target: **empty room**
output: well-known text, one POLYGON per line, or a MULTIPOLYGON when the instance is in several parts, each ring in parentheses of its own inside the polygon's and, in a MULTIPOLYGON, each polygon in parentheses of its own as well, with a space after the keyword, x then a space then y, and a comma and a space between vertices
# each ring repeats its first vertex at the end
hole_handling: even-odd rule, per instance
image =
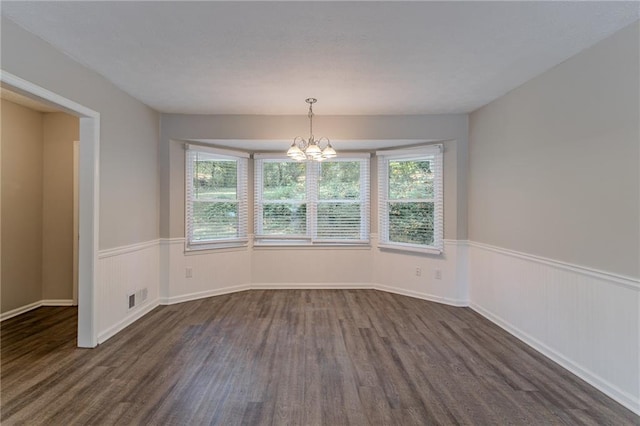
POLYGON ((31 2, 3 0, 0 5, 0 422, 4 425, 259 425, 640 424, 640 2, 213 1, 31 2))

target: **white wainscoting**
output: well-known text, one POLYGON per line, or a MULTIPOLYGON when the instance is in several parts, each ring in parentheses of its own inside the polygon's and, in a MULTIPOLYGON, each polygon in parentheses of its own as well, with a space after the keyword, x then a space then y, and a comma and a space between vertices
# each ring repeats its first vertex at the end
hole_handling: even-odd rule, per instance
POLYGON ((376 249, 369 246, 337 246, 333 247, 325 246, 297 246, 269 247, 259 246, 253 248, 251 255, 251 285, 258 284, 263 288, 281 288, 347 288, 341 285, 361 286, 365 282, 370 289, 373 281, 372 269, 372 259, 373 253, 376 249))
POLYGON ((470 242, 469 254, 470 307, 635 412, 640 413, 640 282, 636 279, 621 276, 473 242, 470 242))
POLYGON ((98 343, 102 343, 159 305, 160 243, 158 239, 152 241, 100 251, 98 257, 97 307, 98 311, 98 343), (129 310, 128 305, 128 296, 147 287, 147 299, 136 305, 133 309, 129 310))
MULTIPOLYGON (((429 255, 399 251, 380 250, 376 247, 343 247, 332 248, 322 247, 245 247, 234 249, 208 250, 185 253, 184 238, 173 238, 161 240, 161 263, 169 271, 169 277, 161 283, 160 304, 173 304, 238 291, 254 289, 375 289, 456 306, 468 306, 466 241, 446 240, 444 255, 429 255), (435 269, 441 270, 441 278, 435 279, 435 269), (421 267, 421 276, 416 276, 416 267, 421 267), (186 278, 188 269, 192 277, 186 278)), ((372 235, 373 242, 378 239, 372 235)))
POLYGON ((467 267, 467 241, 445 240, 444 250, 441 255, 432 255, 408 252, 398 250, 376 249, 373 259, 372 268, 374 272, 373 287, 380 290, 436 302, 456 306, 468 306, 467 267))
POLYGON ((162 265, 168 275, 167 279, 162 284, 160 303, 165 304, 177 303, 239 291, 248 290, 251 276, 251 256, 250 249, 246 247, 185 252, 185 238, 173 238, 161 240, 161 247, 162 265), (187 277, 187 269, 191 276, 187 277))

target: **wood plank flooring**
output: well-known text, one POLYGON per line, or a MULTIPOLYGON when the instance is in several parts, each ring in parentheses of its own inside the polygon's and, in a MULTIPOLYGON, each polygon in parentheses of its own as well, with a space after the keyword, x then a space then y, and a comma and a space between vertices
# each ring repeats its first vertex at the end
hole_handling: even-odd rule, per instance
POLYGON ((469 309, 457 308, 373 290, 277 290, 269 291, 248 291, 158 308, 96 349, 76 349, 76 308, 41 308, 1 323, 0 421, 5 425, 23 424, 32 425, 204 425, 304 425, 567 424, 639 424, 639 417, 469 309))

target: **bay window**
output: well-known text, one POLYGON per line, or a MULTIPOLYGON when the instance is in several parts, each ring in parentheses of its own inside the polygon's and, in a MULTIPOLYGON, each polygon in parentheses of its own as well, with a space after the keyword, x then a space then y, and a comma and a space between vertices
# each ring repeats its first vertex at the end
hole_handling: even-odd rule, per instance
POLYGON ((187 250, 222 247, 247 243, 247 180, 248 154, 191 145, 187 145, 186 159, 186 240, 187 250))
POLYGON ((378 160, 379 241, 381 247, 416 250, 434 253, 441 253, 443 245, 442 145, 437 144, 418 148, 378 151, 378 160))

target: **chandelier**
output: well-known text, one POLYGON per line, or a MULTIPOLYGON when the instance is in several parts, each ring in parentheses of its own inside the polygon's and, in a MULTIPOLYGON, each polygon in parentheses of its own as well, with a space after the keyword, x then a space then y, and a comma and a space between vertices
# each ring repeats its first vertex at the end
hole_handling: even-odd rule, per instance
POLYGON ((333 158, 337 156, 336 152, 333 148, 329 139, 325 137, 315 140, 313 133, 313 104, 317 102, 317 99, 313 98, 308 98, 304 101, 309 104, 309 109, 308 114, 310 125, 310 135, 307 141, 299 135, 294 139, 291 146, 287 152, 287 156, 297 161, 322 161, 326 159, 333 158), (323 149, 320 145, 326 144, 323 149))

